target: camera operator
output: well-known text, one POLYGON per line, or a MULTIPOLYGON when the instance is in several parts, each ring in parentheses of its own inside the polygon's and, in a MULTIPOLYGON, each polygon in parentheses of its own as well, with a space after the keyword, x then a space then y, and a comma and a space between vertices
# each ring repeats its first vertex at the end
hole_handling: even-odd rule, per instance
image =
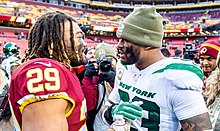
POLYGON ((88 115, 87 120, 87 126, 89 131, 93 131, 93 130, 97 131, 101 131, 105 130, 109 127, 108 126, 104 124, 101 118, 100 108, 106 102, 109 95, 112 90, 116 73, 115 68, 117 60, 116 52, 115 52, 113 47, 111 45, 104 43, 103 43, 96 46, 95 53, 96 61, 94 62, 90 62, 86 67, 85 75, 82 82, 82 89, 87 102, 88 115))

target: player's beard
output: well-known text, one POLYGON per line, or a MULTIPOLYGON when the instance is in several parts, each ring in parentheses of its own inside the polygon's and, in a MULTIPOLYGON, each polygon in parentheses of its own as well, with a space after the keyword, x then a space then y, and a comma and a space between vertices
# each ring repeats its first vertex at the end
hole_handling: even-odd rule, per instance
POLYGON ((134 64, 139 61, 140 57, 140 50, 134 46, 130 45, 129 45, 125 47, 125 51, 122 52, 125 54, 125 59, 121 59, 121 63, 124 65, 130 65, 134 64))
POLYGON ((82 53, 81 56, 80 54, 77 58, 77 56, 73 58, 73 60, 71 62, 71 66, 76 67, 81 65, 85 65, 86 64, 86 60, 84 56, 83 55, 82 53))

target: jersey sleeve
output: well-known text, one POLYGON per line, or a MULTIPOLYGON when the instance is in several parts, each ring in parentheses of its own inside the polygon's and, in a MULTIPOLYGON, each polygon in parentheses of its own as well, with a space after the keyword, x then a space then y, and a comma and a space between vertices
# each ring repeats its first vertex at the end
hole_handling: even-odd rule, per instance
POLYGON ((165 78, 171 81, 172 81, 173 85, 177 88, 181 89, 185 89, 196 90, 201 92, 202 90, 203 85, 203 81, 202 81, 204 76, 202 71, 198 66, 191 64, 180 64, 175 66, 179 66, 178 67, 172 66, 174 67, 171 67, 176 69, 167 70, 165 74, 165 78))
POLYGON ((178 119, 181 120, 187 119, 204 113, 207 112, 207 109, 202 95, 201 92, 193 90, 185 90, 175 89, 171 92, 170 97, 171 97, 170 102, 172 106, 171 107, 175 113, 178 119))
POLYGON ((166 78, 172 82, 173 87, 170 94, 170 99, 171 107, 179 120, 183 120, 203 113, 207 112, 207 110, 204 99, 202 95, 203 79, 203 73, 201 69, 196 65, 189 61, 186 61, 188 62, 173 65, 173 67, 165 73, 166 78))
POLYGON ((70 115, 74 107, 75 103, 73 99, 69 96, 68 91, 68 85, 70 80, 74 81, 74 80, 73 76, 69 73, 67 69, 65 71, 65 67, 63 67, 55 63, 49 62, 52 65, 47 65, 48 62, 39 62, 39 64, 35 62, 35 63, 30 64, 21 70, 17 76, 16 74, 16 78, 12 78, 15 80, 14 85, 16 83, 18 87, 18 91, 20 96, 17 96, 17 102, 20 106, 19 108, 22 114, 23 109, 29 104, 32 103, 39 101, 50 99, 59 98, 65 99, 71 103, 72 104, 72 108, 66 113, 66 117, 70 115))

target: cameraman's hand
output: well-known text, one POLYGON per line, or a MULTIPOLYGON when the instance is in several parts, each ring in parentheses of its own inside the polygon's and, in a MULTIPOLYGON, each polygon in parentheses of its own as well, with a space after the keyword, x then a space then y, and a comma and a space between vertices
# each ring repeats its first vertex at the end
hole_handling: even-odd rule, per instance
POLYGON ((100 78, 101 81, 114 82, 116 74, 116 72, 114 68, 112 67, 111 71, 110 71, 107 73, 103 74, 101 73, 99 78, 100 78))
POLYGON ((86 67, 85 76, 92 78, 93 76, 97 76, 98 75, 98 71, 97 66, 99 66, 95 63, 89 63, 86 67))
POLYGON ((143 103, 138 102, 140 103, 134 102, 121 102, 123 103, 119 103, 119 105, 115 105, 112 107, 112 111, 111 112, 113 117, 116 113, 116 115, 123 115, 123 117, 127 119, 132 121, 136 119, 137 118, 141 118, 142 116, 142 111, 143 109, 139 106, 143 103))

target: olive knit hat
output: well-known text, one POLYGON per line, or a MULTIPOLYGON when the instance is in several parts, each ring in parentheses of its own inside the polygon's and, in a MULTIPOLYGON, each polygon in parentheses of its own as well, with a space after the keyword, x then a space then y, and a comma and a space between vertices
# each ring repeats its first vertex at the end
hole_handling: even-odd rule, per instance
POLYGON ((123 22, 121 22, 116 33, 117 37, 121 39, 121 38, 129 41, 134 43, 135 44, 153 47, 160 47, 162 43, 163 34, 163 30, 162 17, 159 13, 156 12, 156 7, 152 6, 149 6, 145 7, 135 7, 132 13, 131 13, 125 18, 123 22))
POLYGON ((95 58, 98 59, 99 59, 103 56, 110 57, 108 56, 113 57, 117 62, 117 58, 116 53, 113 47, 114 46, 112 46, 109 44, 105 43, 101 43, 97 45, 95 51, 95 58))

